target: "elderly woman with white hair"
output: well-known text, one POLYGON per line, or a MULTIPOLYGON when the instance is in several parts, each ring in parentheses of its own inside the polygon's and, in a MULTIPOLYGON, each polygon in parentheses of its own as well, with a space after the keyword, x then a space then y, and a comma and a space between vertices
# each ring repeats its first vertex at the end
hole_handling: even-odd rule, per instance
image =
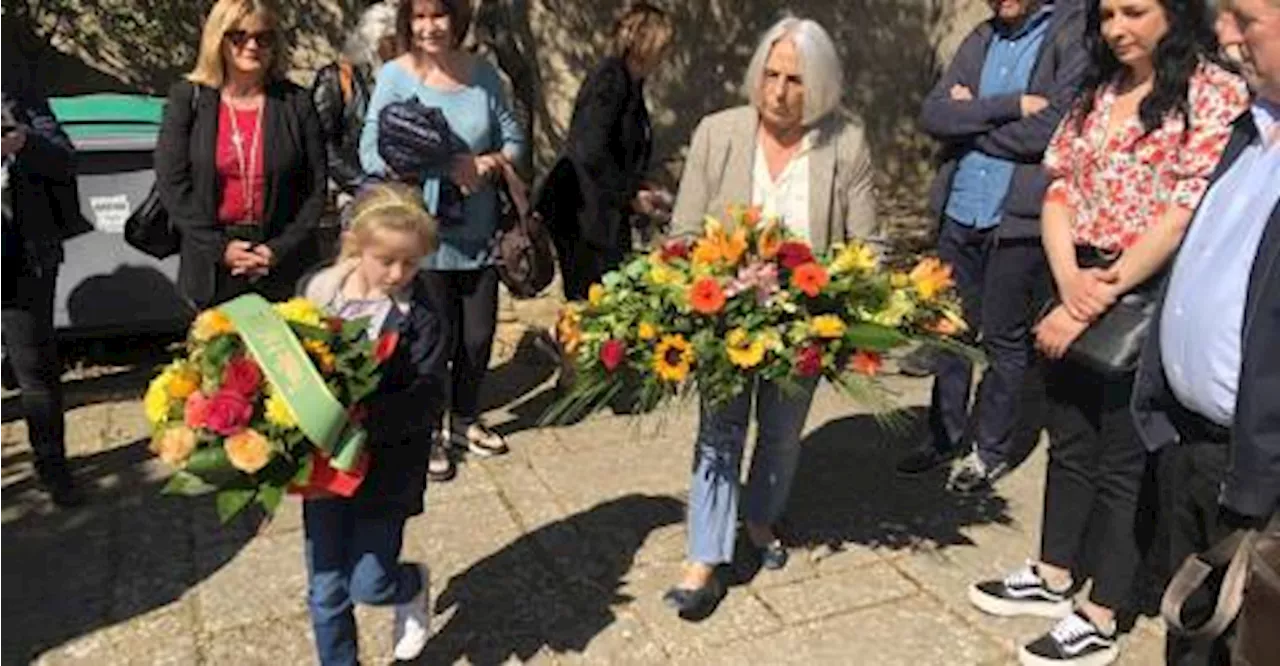
POLYGON ((362 13, 356 30, 349 34, 342 53, 337 60, 317 71, 312 90, 312 97, 320 119, 325 140, 330 187, 340 204, 352 198, 365 179, 358 155, 359 141, 375 80, 375 73, 385 61, 392 59, 399 53, 396 40, 396 8, 398 4, 395 0, 384 0, 370 6, 362 13))
MULTIPOLYGON (((778 216, 796 236, 808 241, 817 253, 849 238, 876 239, 878 232, 874 209, 871 159, 861 126, 838 111, 843 82, 841 63, 829 34, 814 21, 786 17, 767 31, 750 63, 743 88, 751 103, 705 116, 694 132, 673 214, 676 232, 698 234, 705 215, 720 215, 727 205, 748 203, 760 207, 766 216, 778 216)), ((712 612, 726 591, 715 570, 732 560, 737 529, 740 469, 753 400, 759 429, 742 513, 746 535, 765 569, 779 569, 786 565, 787 554, 773 527, 785 509, 799 455, 799 440, 817 383, 802 383, 796 392, 763 380, 721 408, 701 406, 688 513, 688 552, 682 578, 663 598, 686 619, 701 619, 712 612)))

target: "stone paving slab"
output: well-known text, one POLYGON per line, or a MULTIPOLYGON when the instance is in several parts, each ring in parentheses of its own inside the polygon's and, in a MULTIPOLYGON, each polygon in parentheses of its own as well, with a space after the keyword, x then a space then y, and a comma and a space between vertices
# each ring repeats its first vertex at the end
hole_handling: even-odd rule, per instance
MULTIPOLYGON (((513 453, 500 459, 466 459, 455 482, 430 485, 426 513, 406 525, 404 556, 431 564, 435 633, 421 664, 876 664, 996 666, 1015 663, 1014 648, 1047 628, 1043 620, 1006 620, 983 616, 965 602, 964 590, 976 577, 1000 575, 1036 551, 1045 455, 1041 448, 988 497, 960 498, 944 490, 942 473, 902 480, 891 471, 895 458, 919 436, 928 382, 887 377, 914 419, 891 431, 828 389, 819 390, 805 432, 805 449, 782 532, 793 549, 790 565, 781 572, 757 572, 748 584, 734 586, 714 616, 697 624, 681 621, 661 602, 661 594, 677 577, 684 546, 683 513, 697 412, 691 404, 641 417, 605 415, 563 427, 535 429, 536 417, 554 396, 545 369, 501 368, 488 420, 508 434, 513 453)), ((165 471, 145 451, 145 425, 137 400, 112 400, 72 410, 73 454, 94 502, 82 511, 54 511, 32 483, 22 423, 4 425, 4 664, 149 664, 311 664, 315 662, 306 610, 300 503, 290 499, 269 523, 256 516, 219 526, 211 500, 159 497, 165 471)), ((359 608, 362 661, 385 664, 391 647, 391 609, 359 608)), ((1162 632, 1158 622, 1143 620, 1126 639, 1122 666, 1160 663, 1162 632)))

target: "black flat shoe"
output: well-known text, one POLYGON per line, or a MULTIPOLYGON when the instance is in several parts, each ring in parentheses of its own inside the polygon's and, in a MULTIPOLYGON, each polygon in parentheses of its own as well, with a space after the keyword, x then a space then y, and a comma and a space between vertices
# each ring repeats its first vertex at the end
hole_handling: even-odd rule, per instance
POLYGON ((949 451, 941 452, 931 445, 927 444, 915 448, 900 459, 895 466, 896 471, 899 475, 912 476, 923 474, 943 465, 947 464, 957 457, 956 453, 949 451))
POLYGON ((664 595, 663 600, 670 607, 676 610, 679 616, 683 619, 691 621, 698 621, 710 616, 714 611, 726 593, 724 586, 714 574, 703 587, 695 589, 688 589, 677 587, 670 588, 664 595))
POLYGON ((773 542, 759 549, 760 559, 762 568, 775 571, 780 570, 786 566, 789 556, 788 552, 780 541, 775 539, 773 542))

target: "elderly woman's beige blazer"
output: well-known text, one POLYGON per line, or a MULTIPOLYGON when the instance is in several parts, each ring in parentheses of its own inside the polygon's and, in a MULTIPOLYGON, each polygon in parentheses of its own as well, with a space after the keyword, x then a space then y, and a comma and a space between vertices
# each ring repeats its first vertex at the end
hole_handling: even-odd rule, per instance
MULTIPOLYGON (((833 112, 816 125, 818 132, 809 157, 810 185, 810 241, 816 252, 826 251, 831 244, 857 238, 879 243, 883 240, 875 212, 872 162, 861 124, 833 112)), ((695 130, 683 172, 673 214, 673 229, 676 234, 700 234, 704 215, 712 215, 722 219, 727 204, 751 204, 752 178, 759 121, 758 111, 753 106, 739 106, 708 115, 702 119, 695 130)))

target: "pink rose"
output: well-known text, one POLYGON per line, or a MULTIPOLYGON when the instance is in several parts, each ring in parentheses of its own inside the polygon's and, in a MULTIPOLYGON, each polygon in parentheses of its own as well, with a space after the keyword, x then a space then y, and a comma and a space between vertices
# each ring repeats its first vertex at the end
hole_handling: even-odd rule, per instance
POLYGON ((256 393, 262 380, 262 374, 260 369, 254 361, 244 356, 237 356, 229 361, 224 369, 223 380, 220 390, 234 392, 246 397, 256 393))
POLYGON ((190 428, 194 429, 198 429, 206 427, 208 410, 210 403, 210 399, 201 392, 197 390, 187 398, 184 409, 184 416, 186 425, 190 428))
POLYGON ((245 395, 234 391, 223 389, 213 396, 207 407, 205 415, 205 427, 221 435, 228 436, 235 434, 247 426, 253 415, 253 405, 245 395))

